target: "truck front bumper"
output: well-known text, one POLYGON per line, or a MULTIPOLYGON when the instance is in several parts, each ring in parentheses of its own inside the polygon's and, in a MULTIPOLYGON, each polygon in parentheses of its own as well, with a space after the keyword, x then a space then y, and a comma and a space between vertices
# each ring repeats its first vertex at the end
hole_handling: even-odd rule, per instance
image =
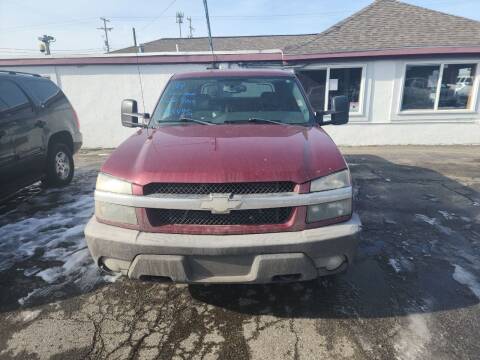
POLYGON ((349 221, 333 225, 296 232, 287 232, 233 235, 197 235, 141 232, 99 223, 94 216, 86 226, 85 233, 89 249, 96 263, 104 269, 123 274, 135 279, 155 277, 186 283, 268 283, 282 281, 303 281, 342 271, 353 261, 357 245, 357 235, 361 229, 361 221, 355 213, 349 221))

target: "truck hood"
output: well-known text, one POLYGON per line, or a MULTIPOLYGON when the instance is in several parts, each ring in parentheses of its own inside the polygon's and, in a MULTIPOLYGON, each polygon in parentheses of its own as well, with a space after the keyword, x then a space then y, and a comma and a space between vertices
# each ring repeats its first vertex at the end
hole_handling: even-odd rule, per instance
POLYGON ((111 155, 104 165, 102 171, 116 177, 124 179, 142 186, 151 182, 208 183, 269 181, 291 181, 297 183, 302 183, 346 168, 345 161, 333 141, 321 128, 315 127, 252 124, 230 125, 198 125, 167 126, 156 129, 143 129, 138 131, 119 146, 111 155))

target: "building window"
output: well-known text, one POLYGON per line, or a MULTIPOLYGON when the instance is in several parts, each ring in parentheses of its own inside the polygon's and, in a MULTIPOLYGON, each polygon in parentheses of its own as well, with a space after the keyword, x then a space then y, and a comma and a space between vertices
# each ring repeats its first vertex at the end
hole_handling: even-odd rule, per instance
POLYGON ((438 108, 441 109, 472 109, 472 92, 476 67, 474 64, 445 64, 443 68, 443 72, 440 93, 438 108))
POLYGON ((440 70, 440 66, 407 66, 405 80, 402 106, 402 110, 423 109, 434 109, 435 104, 436 90, 438 83, 438 79, 440 70))
POLYGON ((297 75, 304 88, 308 98, 314 110, 325 110, 325 95, 327 74, 327 70, 313 70, 311 71, 301 71, 297 73, 297 75))
POLYGON ((460 109, 472 109, 473 105, 472 93, 476 69, 476 64, 441 64, 439 65, 407 65, 406 69, 401 110, 437 110, 460 109))
POLYGON ((330 109, 331 105, 331 100, 334 96, 345 95, 349 98, 350 104, 350 113, 357 113, 361 111, 360 102, 362 87, 362 77, 363 67, 341 68, 335 68, 326 69, 298 71, 297 75, 305 90, 308 98, 314 109, 318 111, 326 111, 330 109))
POLYGON ((350 112, 359 112, 359 103, 361 83, 362 73, 362 68, 336 68, 330 70, 329 87, 328 109, 331 109, 331 101, 333 97, 341 95, 346 95, 350 102, 350 112))

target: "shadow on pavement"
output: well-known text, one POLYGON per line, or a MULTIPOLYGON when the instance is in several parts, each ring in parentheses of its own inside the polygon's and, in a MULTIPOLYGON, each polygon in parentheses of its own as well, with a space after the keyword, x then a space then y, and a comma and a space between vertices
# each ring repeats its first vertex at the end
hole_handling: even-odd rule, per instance
POLYGON ((232 311, 248 314, 268 314, 280 317, 335 318, 379 318, 418 313, 442 311, 470 307, 479 303, 472 278, 480 285, 480 272, 477 265, 480 253, 480 194, 472 188, 465 186, 430 169, 415 166, 397 165, 377 156, 369 155, 352 155, 347 158, 355 183, 356 211, 360 214, 364 227, 359 243, 359 251, 355 263, 346 273, 303 283, 262 285, 190 285, 189 290, 193 298, 232 311))

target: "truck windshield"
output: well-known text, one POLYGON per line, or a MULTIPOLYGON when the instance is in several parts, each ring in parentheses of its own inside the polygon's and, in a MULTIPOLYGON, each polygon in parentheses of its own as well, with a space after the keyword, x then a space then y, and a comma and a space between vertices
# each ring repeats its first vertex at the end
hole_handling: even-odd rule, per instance
POLYGON ((178 79, 170 81, 162 95, 152 117, 151 126, 155 127, 164 124, 183 122, 190 124, 195 124, 195 120, 215 124, 233 123, 290 124, 304 125, 309 124, 311 115, 306 103, 305 99, 294 78, 281 77, 275 78, 215 78, 210 77, 206 78, 178 79))

